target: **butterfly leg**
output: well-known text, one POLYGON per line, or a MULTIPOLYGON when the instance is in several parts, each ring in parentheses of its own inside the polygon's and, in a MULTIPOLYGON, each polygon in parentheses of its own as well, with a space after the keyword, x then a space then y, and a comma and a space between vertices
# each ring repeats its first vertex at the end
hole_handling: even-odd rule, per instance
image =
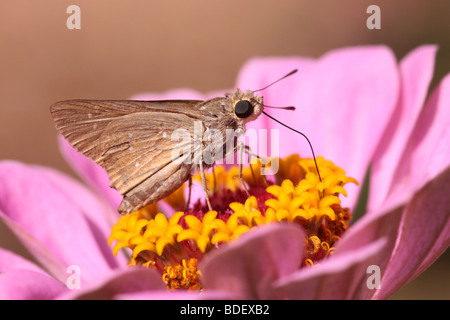
POLYGON ((186 212, 188 210, 190 203, 191 197, 192 181, 192 177, 190 174, 188 182, 188 196, 184 211, 186 212))
POLYGON ((242 176, 243 160, 243 155, 245 151, 245 146, 243 142, 241 141, 238 142, 239 160, 239 178, 245 190, 248 197, 250 196, 247 186, 242 176))
POLYGON ((204 189, 205 196, 209 210, 212 211, 212 206, 211 206, 207 190, 206 178, 203 165, 203 161, 200 161, 199 164, 200 171, 203 187, 203 191, 204 189))
MULTIPOLYGON (((251 151, 249 146, 245 145, 245 149, 244 151, 249 157, 249 162, 251 170, 255 182, 256 184, 256 178, 251 165, 250 157, 253 156, 260 160, 262 165, 261 172, 262 173, 265 167, 266 163, 266 159, 251 151)), ((268 184, 264 174, 261 174, 265 185, 268 186, 268 184)))
POLYGON ((248 160, 249 166, 253 179, 254 184, 256 185, 257 181, 256 182, 256 177, 253 169, 251 160, 252 160, 251 158, 253 154, 248 152, 247 151, 247 150, 250 151, 250 147, 246 145, 245 148, 245 152, 246 152, 248 156, 248 160))
POLYGON ((215 173, 214 166, 212 167, 213 181, 213 193, 217 192, 216 191, 216 177, 215 173))

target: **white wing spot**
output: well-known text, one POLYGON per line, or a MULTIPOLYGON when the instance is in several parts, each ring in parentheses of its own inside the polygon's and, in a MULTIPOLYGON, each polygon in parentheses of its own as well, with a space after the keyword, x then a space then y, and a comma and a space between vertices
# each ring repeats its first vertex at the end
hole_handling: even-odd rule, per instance
POLYGON ((166 138, 167 136, 165 132, 163 132, 162 135, 163 138, 166 138))

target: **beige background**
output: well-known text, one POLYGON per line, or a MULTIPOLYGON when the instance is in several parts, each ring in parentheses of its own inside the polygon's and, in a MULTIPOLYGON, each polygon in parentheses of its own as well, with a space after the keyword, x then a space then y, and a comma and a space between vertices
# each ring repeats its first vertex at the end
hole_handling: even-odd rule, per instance
MULTIPOLYGON (((161 91, 178 87, 190 87, 203 92, 232 87, 239 68, 249 57, 275 55, 303 55, 317 57, 331 49, 344 46, 371 44, 386 44, 392 47, 399 59, 419 44, 434 43, 439 45, 435 76, 433 86, 450 70, 450 2, 446 0, 397 0, 393 1, 357 0, 286 0, 282 1, 192 0, 151 1, 147 0, 1 0, 0 5, 0 159, 13 159, 50 166, 68 173, 73 174, 58 152, 55 139, 56 134, 48 109, 53 102, 73 98, 93 98, 122 99, 143 91, 161 91), (372 3, 381 7, 382 30, 367 30, 366 25, 366 9, 372 3), (81 7, 81 30, 66 29, 67 6, 75 4, 81 7)), ((421 276, 398 292, 393 298, 450 299, 450 281, 448 275, 450 255, 446 254, 421 276)), ((0 226, 0 245, 29 255, 14 239, 4 226, 0 226)))

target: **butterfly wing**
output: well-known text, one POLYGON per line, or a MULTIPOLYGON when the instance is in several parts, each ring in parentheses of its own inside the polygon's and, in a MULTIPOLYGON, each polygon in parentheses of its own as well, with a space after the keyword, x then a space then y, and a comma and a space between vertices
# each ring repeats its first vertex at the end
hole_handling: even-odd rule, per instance
POLYGON ((171 193, 181 186, 189 177, 192 167, 184 161, 172 161, 172 150, 180 143, 171 139, 174 129, 185 129, 193 137, 194 120, 199 119, 207 120, 216 116, 203 111, 201 107, 202 101, 159 101, 155 102, 141 101, 109 101, 73 100, 60 102, 51 107, 51 112, 56 123, 56 127, 63 135, 76 149, 92 159, 106 170, 111 181, 111 186, 125 196, 119 208, 119 212, 132 212, 148 204, 158 201, 171 193))
MULTIPOLYGON (((128 212, 137 210, 136 208, 159 200, 170 194, 181 186, 188 179, 191 169, 190 161, 173 161, 172 152, 178 143, 171 138, 175 129, 184 128, 189 131, 189 127, 193 127, 193 120, 184 114, 168 114, 160 112, 145 112, 126 115, 108 125, 101 136, 97 148, 100 155, 97 161, 107 172, 111 181, 111 186, 118 190, 124 197, 119 210, 128 212)), ((190 151, 187 156, 192 156, 190 151)))

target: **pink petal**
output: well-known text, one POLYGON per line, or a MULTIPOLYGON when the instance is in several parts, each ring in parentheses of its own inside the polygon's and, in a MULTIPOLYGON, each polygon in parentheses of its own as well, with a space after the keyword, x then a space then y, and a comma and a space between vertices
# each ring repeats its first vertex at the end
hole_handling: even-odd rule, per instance
POLYGON ((117 209, 123 197, 116 190, 109 187, 110 181, 106 172, 103 168, 98 165, 92 160, 88 158, 73 148, 62 136, 58 136, 58 141, 61 154, 79 176, 97 191, 110 204, 112 209, 111 211, 112 215, 110 218, 113 221, 118 218, 118 214, 113 212, 117 210, 117 209))
MULTIPOLYGON (((379 208, 379 212, 367 214, 355 223, 343 236, 336 248, 333 259, 352 252, 356 250, 361 250, 365 247, 378 240, 384 238, 386 243, 383 248, 376 256, 373 263, 379 267, 381 275, 383 275, 390 259, 398 236, 398 232, 400 223, 405 205, 404 201, 397 202, 383 208, 379 208)), ((370 299, 377 291, 370 289, 366 286, 359 286, 352 295, 357 299, 370 299)), ((381 290, 384 290, 383 284, 381 290)))
POLYGON ((450 167, 414 195, 410 203, 406 206, 401 223, 399 233, 395 249, 384 274, 382 281, 383 289, 376 293, 376 298, 383 299, 388 297, 402 286, 411 280, 428 266, 449 246, 450 240, 450 233, 448 232, 450 228, 450 199, 448 196, 450 193, 450 167))
POLYGON ((110 272, 111 268, 117 267, 121 260, 114 258, 106 240, 110 231, 102 217, 107 215, 109 209, 80 184, 62 174, 47 168, 36 166, 29 166, 17 162, 7 161, 0 164, 0 217, 15 233, 29 250, 52 274, 63 282, 67 278, 66 267, 70 265, 78 265, 81 269, 82 280, 91 281, 106 273, 110 272))
POLYGON ((131 268, 119 270, 97 282, 86 286, 83 286, 79 289, 75 289, 58 298, 61 299, 96 300, 112 299, 116 296, 121 294, 136 293, 151 290, 155 292, 160 292, 164 296, 167 292, 166 286, 162 280, 161 275, 155 270, 144 268, 131 268))
POLYGON ((30 233, 10 219, 0 210, 0 218, 7 227, 13 232, 29 251, 52 276, 61 281, 63 281, 67 278, 67 274, 65 272, 66 268, 62 262, 58 258, 58 257, 49 250, 39 241, 33 237, 30 233))
POLYGON ((240 298, 253 299, 270 299, 275 297, 272 290, 273 281, 296 270, 299 266, 303 255, 305 235, 301 229, 295 226, 278 224, 258 228, 241 236, 237 241, 207 255, 198 268, 202 271, 205 290, 211 289, 227 291, 232 295, 240 298))
POLYGON ((450 149, 448 141, 450 141, 450 108, 448 107, 450 103, 450 74, 443 79, 438 87, 431 95, 420 115, 396 169, 393 180, 396 184, 391 187, 390 197, 395 197, 398 193, 402 193, 408 190, 414 192, 438 175, 450 165, 450 149))
MULTIPOLYGON (((399 80, 395 57, 389 48, 381 46, 368 46, 334 50, 317 60, 298 58, 279 58, 253 59, 244 66, 237 85, 244 89, 254 89, 263 85, 258 79, 264 79, 264 86, 296 67, 300 72, 264 91, 264 104, 279 106, 294 105, 298 108, 295 112, 266 109, 269 113, 281 121, 303 132, 309 137, 317 155, 322 155, 345 169, 349 175, 361 181, 378 143, 387 125, 396 105, 398 97, 399 80)), ((261 114, 259 119, 248 125, 254 128, 280 128, 280 154, 284 156, 295 152, 305 156, 311 156, 311 150, 303 137, 278 125, 261 114)), ((356 199, 356 195, 343 202, 352 204, 356 199)), ((349 195, 356 194, 356 188, 350 186, 349 195)))
POLYGON ((423 260, 420 265, 416 270, 411 276, 411 280, 413 279, 427 269, 433 263, 447 250, 450 244, 449 236, 450 234, 450 222, 448 218, 447 221, 441 233, 437 238, 429 251, 427 255, 423 260))
POLYGON ((276 282, 276 289, 278 293, 288 299, 353 299, 358 298, 358 293, 360 289, 367 286, 366 283, 370 274, 367 273, 367 268, 372 265, 376 264, 377 256, 382 250, 386 243, 385 239, 380 239, 373 243, 353 251, 337 256, 333 256, 326 260, 315 268, 304 268, 281 279, 276 282))
POLYGON ((33 263, 14 253, 10 251, 0 248, 0 273, 3 273, 16 270, 27 270, 35 272, 39 272, 45 274, 45 272, 39 267, 33 263))
POLYGON ((29 300, 34 299, 38 300, 53 299, 67 290, 67 289, 62 283, 51 277, 41 272, 37 272, 29 270, 17 270, 0 274, 0 300, 29 300))
POLYGON ((0 300, 9 299, 52 299, 67 290, 62 283, 52 278, 46 273, 40 267, 16 254, 7 250, 0 248, 0 300))
POLYGON ((378 146, 373 159, 369 203, 369 208, 374 208, 380 204, 386 197, 390 189, 390 185, 397 182, 393 180, 394 174, 407 141, 421 110, 424 103, 433 74, 435 56, 437 47, 429 45, 420 47, 409 54, 403 59, 400 66, 401 86, 400 98, 394 113, 378 146))

